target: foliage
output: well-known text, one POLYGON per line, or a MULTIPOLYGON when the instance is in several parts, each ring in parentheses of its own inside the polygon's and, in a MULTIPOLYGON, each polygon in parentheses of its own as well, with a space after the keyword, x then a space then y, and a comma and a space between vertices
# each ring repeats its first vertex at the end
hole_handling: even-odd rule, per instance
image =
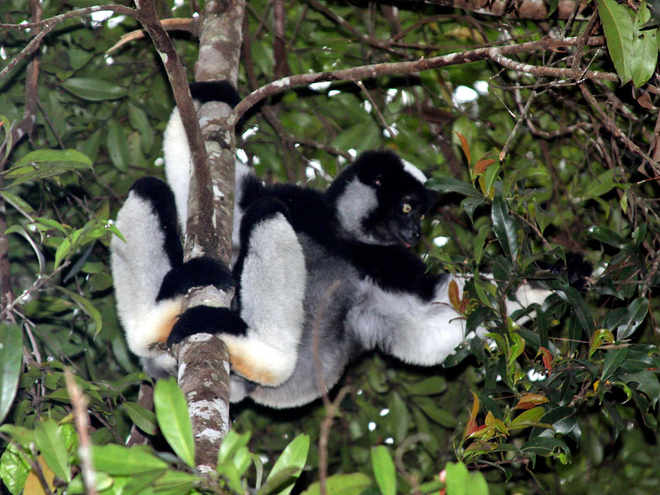
MULTIPOLYGON (((296 181, 322 188, 347 163, 342 154, 388 146, 432 176, 429 185, 444 193, 442 204, 425 226, 425 244, 418 249, 433 270, 448 270, 470 276, 465 298, 450 301, 463 316, 467 332, 484 326, 488 334, 470 340, 441 368, 417 369, 373 353, 355 363, 339 386, 349 386, 328 441, 326 493, 487 493, 533 493, 660 492, 660 461, 656 455, 660 360, 655 332, 660 236, 655 173, 640 155, 657 144, 657 21, 645 3, 596 0, 597 11, 608 48, 586 45, 577 68, 617 73, 624 84, 547 76, 537 88, 535 76, 498 67, 491 59, 403 76, 386 76, 364 81, 369 95, 351 82, 322 83, 279 95, 266 102, 274 112, 249 116, 240 137, 241 157, 269 180, 296 181), (501 311, 505 298, 529 278, 556 291, 527 323, 501 311), (580 251, 595 267, 588 292, 578 292, 564 275, 540 269, 571 257, 580 251), (497 158, 511 135, 513 140, 505 159, 497 158), (598 109, 587 99, 585 90, 596 98, 598 109)), ((79 445, 63 371, 69 365, 89 402, 97 487, 100 493, 191 493, 255 489, 262 493, 319 493, 319 425, 327 413, 320 402, 292 411, 271 411, 247 402, 233 407, 234 426, 225 439, 219 455, 217 486, 193 473, 189 418, 177 388, 167 381, 157 384, 155 414, 137 403, 137 385, 148 380, 126 348, 116 317, 108 265, 108 243, 118 232, 111 221, 135 178, 161 174, 161 136, 173 104, 160 60, 146 39, 135 40, 108 55, 104 52, 139 25, 129 18, 101 22, 89 16, 65 21, 46 37, 40 55, 37 121, 29 139, 16 139, 11 130, 20 127, 26 107, 26 60, 0 80, 0 141, 7 139, 0 184, 7 225, 0 238, 8 242, 12 289, 18 300, 3 309, 0 342, 0 493, 44 493, 39 473, 54 492, 83 493, 79 445), (133 425, 150 438, 155 448, 123 446, 133 425)), ((411 1, 394 13, 386 7, 340 2, 323 3, 366 37, 360 37, 304 1, 288 2, 285 19, 285 60, 292 75, 377 63, 406 61, 497 44, 537 41, 566 27, 565 36, 583 34, 590 16, 567 23, 550 17, 545 23, 490 17, 411 1)), ((273 81, 276 33, 267 0, 254 0, 248 5, 249 47, 245 45, 238 86, 242 95, 273 81)), ((550 68, 572 66, 575 49, 520 53, 517 61, 550 68)), ((29 42, 35 31, 0 29, 0 57, 11 59, 29 42)), ((189 74, 197 56, 196 39, 179 32, 171 33, 189 74)), ((0 2, 3 23, 31 19, 29 1, 0 2)), ((43 19, 97 2, 49 0, 43 3, 43 19)), ((175 7, 169 0, 158 5, 168 16, 191 17, 191 3, 175 7)))

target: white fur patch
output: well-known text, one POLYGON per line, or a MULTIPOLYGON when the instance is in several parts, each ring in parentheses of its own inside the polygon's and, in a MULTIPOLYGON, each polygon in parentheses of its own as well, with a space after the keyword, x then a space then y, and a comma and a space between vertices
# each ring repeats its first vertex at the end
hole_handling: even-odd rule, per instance
MULTIPOLYGON (((415 295, 396 291, 386 291, 367 278, 359 285, 360 299, 348 315, 348 322, 359 337, 365 347, 372 348, 376 346, 408 363, 427 366, 442 363, 465 338, 465 322, 449 303, 448 290, 449 278, 436 288, 436 295, 431 303, 425 302, 415 295)), ((463 282, 456 280, 462 293, 463 282)))
POLYGON ((375 191, 369 186, 363 183, 359 179, 355 178, 349 182, 337 201, 336 208, 338 219, 344 230, 357 240, 371 244, 378 244, 378 241, 371 236, 364 234, 363 222, 371 212, 377 208, 378 204, 378 200, 375 191))
POLYGON ((408 161, 402 160, 403 166, 405 171, 409 173, 414 178, 423 184, 427 181, 425 174, 418 168, 414 165, 408 161))
POLYGON ((185 232, 187 217, 187 202, 191 171, 191 157, 188 140, 186 134, 178 109, 175 107, 164 133, 163 146, 165 165, 165 169, 167 181, 174 193, 179 221, 183 232, 185 232))
POLYGON ((248 250, 241 276, 241 316, 248 326, 247 338, 229 337, 224 339, 232 356, 233 369, 240 373, 234 361, 236 357, 250 362, 243 363, 248 369, 255 366, 274 376, 273 380, 280 383, 288 378, 293 372, 297 358, 297 348, 300 341, 304 319, 303 303, 306 283, 306 271, 303 250, 293 229, 284 216, 278 213, 274 218, 266 220, 256 225, 250 234, 248 250))
POLYGON ((111 261, 119 318, 125 331, 128 344, 132 352, 141 357, 160 357, 162 352, 147 350, 150 343, 166 341, 170 331, 172 319, 180 313, 181 299, 162 301, 156 305, 156 300, 164 275, 172 268, 163 248, 164 235, 157 216, 153 213, 151 204, 132 191, 118 215, 116 224, 127 242, 113 236, 111 243, 111 261))

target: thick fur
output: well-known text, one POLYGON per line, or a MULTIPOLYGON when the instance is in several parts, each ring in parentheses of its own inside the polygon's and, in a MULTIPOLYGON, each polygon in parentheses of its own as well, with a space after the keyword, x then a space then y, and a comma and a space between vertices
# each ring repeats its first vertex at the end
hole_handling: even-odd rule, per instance
MULTIPOLYGON (((152 342, 176 342, 195 332, 220 333, 230 350, 232 365, 231 400, 236 401, 248 396, 260 404, 278 408, 294 407, 308 403, 336 384, 347 364, 366 350, 377 349, 412 364, 427 366, 442 363, 465 338, 465 323, 449 302, 448 287, 454 279, 462 293, 463 281, 448 274, 430 274, 424 262, 406 248, 420 240, 422 216, 428 213, 437 200, 437 193, 424 187, 424 173, 387 151, 366 152, 338 176, 325 193, 292 185, 267 186, 253 176, 243 176, 238 183, 236 211, 240 221, 240 250, 232 273, 237 285, 235 312, 222 308, 193 308, 179 317, 181 295, 195 284, 226 285, 231 282, 224 268, 211 261, 180 263, 180 251, 170 239, 177 226, 172 211, 186 212, 187 194, 178 182, 189 175, 189 160, 167 151, 176 125, 176 112, 166 132, 167 173, 173 194, 161 183, 151 185, 159 194, 141 193, 144 187, 136 183, 116 221, 128 244, 113 239, 112 258, 119 312, 131 350, 142 358, 148 372, 156 376, 172 371, 172 359, 149 349, 152 342), (203 269, 205 262, 214 266, 212 270, 203 269)), ((524 283, 508 307, 510 313, 531 303, 541 303, 550 292, 533 289, 524 283)), ((174 152, 183 152, 181 142, 174 152)))
MULTIPOLYGON (((166 178, 176 198, 177 213, 181 227, 181 231, 185 233, 187 218, 187 200, 191 174, 191 156, 187 136, 178 109, 175 107, 164 133, 163 146, 166 178)), ((197 110, 203 103, 214 102, 220 102, 233 108, 239 103, 241 99, 234 87, 226 81, 211 81, 200 83, 190 83, 190 90, 197 110)))
POLYGON ((221 264, 208 258, 200 258, 184 264, 182 247, 178 230, 174 195, 168 186, 159 179, 148 177, 137 181, 133 186, 124 205, 117 216, 116 224, 126 241, 116 237, 111 241, 111 261, 119 318, 125 330, 129 347, 142 360, 145 371, 154 376, 162 376, 173 371, 176 363, 168 353, 150 347, 154 343, 166 343, 181 311, 182 298, 191 287, 213 284, 223 289, 234 286, 233 279, 228 269, 221 264))

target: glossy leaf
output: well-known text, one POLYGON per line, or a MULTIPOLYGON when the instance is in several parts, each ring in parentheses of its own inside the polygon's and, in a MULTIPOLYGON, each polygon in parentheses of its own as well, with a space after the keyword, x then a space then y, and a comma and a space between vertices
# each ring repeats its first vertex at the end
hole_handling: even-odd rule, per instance
POLYGON ((92 456, 95 469, 111 475, 133 475, 155 471, 164 470, 167 468, 167 463, 153 454, 147 449, 139 447, 128 448, 120 445, 108 444, 110 445, 94 445, 92 448, 92 456))
POLYGON ((156 433, 157 429, 157 425, 156 418, 153 412, 136 403, 130 402, 125 402, 123 406, 129 416, 136 426, 146 433, 152 435, 156 433))
POLYGON ((657 29, 641 29, 651 18, 650 10, 645 2, 641 2, 640 6, 634 21, 634 26, 631 67, 633 82, 636 87, 641 87, 652 77, 656 69, 658 58, 658 48, 657 29))
POLYGON ((397 486, 396 479, 396 471, 393 459, 386 446, 381 445, 371 449, 371 453, 372 467, 376 481, 382 495, 395 495, 397 486))
POLYGON ((631 64, 633 41, 633 22, 630 14, 630 10, 627 6, 620 4, 615 0, 596 0, 599 15, 606 38, 608 50, 620 79, 622 84, 624 84, 632 79, 631 64))
POLYGON ((62 85, 65 89, 80 98, 90 101, 117 100, 124 97, 127 93, 125 88, 121 86, 113 84, 103 79, 85 78, 69 78, 62 85))
POLYGON ((492 213, 493 229, 496 234, 506 256, 511 260, 515 262, 518 254, 518 245, 517 230, 515 221, 508 213, 508 209, 504 201, 501 196, 497 196, 493 202, 492 213))
POLYGON ((460 180, 446 177, 435 177, 428 180, 426 184, 428 187, 442 193, 458 193, 469 197, 483 199, 483 195, 476 190, 471 184, 460 180))
POLYGON ((267 479, 265 484, 259 492, 260 495, 266 495, 270 493, 275 493, 274 490, 278 489, 277 494, 288 495, 291 491, 301 472, 305 465, 309 449, 310 441, 310 437, 306 435, 302 434, 296 437, 284 450, 274 465, 267 479))
MULTIPOLYGON (((339 474, 331 476, 326 480, 326 495, 358 495, 362 494, 364 490, 371 486, 373 482, 370 477, 362 473, 354 473, 350 474, 339 474)), ((315 482, 305 491, 300 495, 321 495, 320 486, 319 482, 315 482)))
POLYGON ((128 149, 128 142, 123 127, 115 120, 110 120, 107 125, 107 136, 106 145, 111 159, 116 168, 122 172, 127 172, 130 160, 128 149))
POLYGON ((36 424, 35 431, 35 442, 41 454, 48 465, 58 477, 68 482, 71 480, 71 471, 69 463, 67 450, 61 434, 55 421, 50 418, 45 421, 41 421, 36 424))
POLYGON ((646 317, 649 305, 647 298, 641 297, 634 300, 629 306, 627 312, 627 316, 625 320, 621 322, 617 329, 616 341, 620 341, 632 335, 636 329, 640 326, 646 317))
POLYGON ((175 379, 172 377, 166 380, 157 380, 154 390, 154 403, 158 424, 163 435, 174 452, 190 467, 195 467, 195 447, 190 416, 185 398, 175 379))
POLYGON ((537 426, 541 419, 544 415, 545 411, 543 407, 535 407, 525 411, 512 420, 508 427, 511 430, 513 430, 533 426, 537 426))
POLYGON ((0 425, 8 413, 13 403, 16 394, 23 361, 22 342, 22 331, 20 325, 3 321, 0 325, 0 425))

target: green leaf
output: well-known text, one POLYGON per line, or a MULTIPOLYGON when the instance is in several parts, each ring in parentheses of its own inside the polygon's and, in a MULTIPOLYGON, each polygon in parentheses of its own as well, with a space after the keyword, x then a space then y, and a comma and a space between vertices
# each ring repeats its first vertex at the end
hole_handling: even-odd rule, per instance
POLYGON ((638 389, 647 395, 651 401, 654 408, 660 398, 660 383, 656 374, 653 372, 645 370, 640 372, 625 374, 623 378, 626 383, 634 382, 638 384, 638 389))
POLYGON ((483 225, 480 229, 478 234, 475 240, 474 259, 477 264, 481 263, 485 241, 491 229, 489 225, 483 225))
POLYGON ((154 402, 158 424, 163 435, 174 452, 190 467, 195 467, 195 448, 191 422, 186 400, 174 377, 164 380, 157 380, 154 390, 154 402))
MULTIPOLYGON (((362 473, 353 473, 351 474, 339 474, 331 476, 326 480, 326 495, 360 495, 366 489, 372 485, 372 480, 366 475, 362 473)), ((304 492, 300 495, 321 495, 320 486, 319 482, 315 482, 304 492)))
POLYGON ((392 458, 387 447, 381 445, 371 449, 371 454, 372 466, 376 481, 382 495, 396 495, 396 489, 397 485, 396 478, 396 469, 392 458))
POLYGON ((58 477, 68 482, 71 481, 71 471, 68 460, 68 453, 61 434, 56 423, 52 418, 42 422, 37 422, 35 428, 35 442, 46 463, 58 477))
POLYGON ((626 83, 632 79, 631 64, 633 41, 633 22, 630 13, 630 9, 624 5, 619 3, 615 0, 597 0, 598 13, 603 27, 609 53, 621 82, 622 85, 626 83))
POLYGON ((92 161, 84 154, 74 149, 60 150, 44 149, 31 152, 27 154, 17 161, 13 168, 22 167, 31 164, 54 164, 60 162, 66 163, 70 162, 77 163, 87 168, 92 168, 92 161))
POLYGON ((595 180, 589 179, 585 188, 583 195, 587 197, 598 197, 610 191, 615 186, 614 177, 615 169, 609 169, 603 173, 599 174, 595 180))
MULTIPOLYGON (((100 313, 96 308, 91 301, 81 295, 62 287, 58 286, 56 288, 74 300, 85 313, 92 318, 96 326, 96 335, 100 332, 102 328, 102 317, 100 313)), ((67 240, 65 238, 65 243, 67 240)))
POLYGON ((33 220, 33 217, 36 213, 32 207, 20 197, 11 193, 7 191, 0 191, 0 195, 4 200, 10 204, 18 211, 24 216, 31 221, 33 220))
POLYGON ((247 445, 251 436, 251 432, 247 432, 239 435, 236 431, 232 429, 226 435, 221 444, 218 454, 218 465, 230 462, 232 458, 239 448, 247 445))
POLYGON ((136 426, 146 433, 153 435, 157 430, 157 422, 154 413, 148 410, 139 404, 131 402, 124 402, 123 407, 136 426))
POLYGON ((72 171, 92 168, 92 164, 88 157, 75 150, 39 150, 34 152, 29 153, 5 174, 5 177, 13 179, 12 186, 35 180, 39 180, 60 175, 67 172, 72 171))
POLYGON ((28 463, 20 452, 17 446, 13 444, 9 444, 0 457, 0 478, 9 492, 13 495, 18 495, 22 492, 31 469, 28 463))
POLYGON ((128 169, 128 166, 130 162, 128 143, 124 129, 116 120, 110 120, 107 125, 107 135, 106 146, 111 160, 118 170, 125 173, 128 169))
POLYGON ((605 227, 593 226, 587 229, 587 233, 602 243, 610 245, 615 247, 620 248, 626 243, 623 238, 611 230, 605 227))
POLYGON ((465 486, 465 493, 471 495, 489 495, 489 491, 487 482, 482 472, 478 471, 473 471, 470 475, 466 481, 465 486))
POLYGON ((626 320, 618 326, 616 338, 618 342, 625 339, 634 333, 635 330, 639 327, 646 317, 648 310, 648 300, 643 297, 639 297, 630 304, 628 308, 626 320))
POLYGON ((483 198, 483 195, 479 192, 469 183, 456 179, 445 177, 433 177, 427 181, 426 186, 439 192, 444 193, 450 193, 455 192, 469 197, 478 198, 483 198))
POLYGON ((163 471, 153 472, 144 474, 131 476, 121 492, 121 495, 141 495, 148 487, 152 487, 157 479, 163 476, 163 471))
POLYGON ((271 493, 275 493, 274 489, 280 489, 276 492, 281 495, 288 495, 291 491, 301 472, 305 465, 310 445, 310 437, 304 434, 300 434, 286 447, 274 465, 264 485, 259 492, 260 495, 265 495, 271 493))
POLYGON ((506 255, 511 261, 515 263, 518 253, 518 247, 517 230, 515 221, 508 213, 508 209, 502 197, 498 195, 494 200, 492 210, 493 229, 506 255))
POLYGON ((521 451, 528 453, 534 453, 547 456, 554 452, 556 448, 562 451, 566 454, 570 454, 570 450, 564 442, 556 438, 540 437, 531 439, 521 446, 521 451))
POLYGON ((74 95, 85 100, 92 101, 114 100, 125 97, 127 93, 124 87, 113 84, 102 79, 88 78, 69 78, 62 85, 65 89, 74 95))
POLYGON ((618 349, 609 350, 606 354, 603 366, 603 371, 601 376, 601 380, 603 381, 609 378, 621 365, 624 361, 628 353, 628 348, 622 348, 618 349))
POLYGON ((567 287, 562 290, 573 307, 574 313, 585 331, 590 335, 594 332, 595 324, 592 313, 584 300, 578 291, 572 287, 567 287))
POLYGON ((465 465, 461 462, 454 463, 448 462, 445 467, 446 473, 446 487, 447 495, 472 495, 466 491, 466 485, 469 477, 469 473, 465 465))
POLYGON ((176 490, 178 493, 187 494, 194 484, 200 480, 198 477, 182 471, 168 470, 165 474, 157 479, 154 483, 155 492, 157 493, 169 490, 176 490))
POLYGON ((640 30, 651 17, 649 9, 646 2, 642 2, 634 22, 634 26, 631 67, 633 82, 636 87, 641 87, 652 77, 655 71, 658 59, 657 29, 640 30))
POLYGON ((528 427, 533 426, 538 426, 539 421, 543 417, 545 413, 545 409, 542 407, 536 407, 525 411, 517 416, 508 426, 510 430, 528 427))
POLYGON ((154 140, 154 131, 149 122, 146 112, 140 108, 131 104, 128 107, 129 120, 132 127, 140 133, 142 146, 142 151, 146 153, 150 153, 154 140))
POLYGON ((62 240, 56 251, 55 256, 54 269, 58 268, 61 262, 69 255, 71 248, 71 240, 67 237, 62 240))
POLYGON ((20 374, 23 362, 22 341, 22 333, 20 325, 14 323, 2 322, 0 325, 0 425, 8 413, 13 403, 17 391, 20 374))
POLYGON ((435 395, 446 391, 448 386, 445 378, 439 375, 435 375, 410 384, 404 384, 407 393, 411 395, 435 395))
POLYGON ((97 470, 112 475, 131 475, 145 473, 153 471, 164 470, 167 468, 167 463, 157 457, 147 449, 140 446, 129 448, 120 445, 112 444, 102 446, 92 445, 92 452, 94 467, 97 470))
POLYGON ((458 420, 454 414, 444 409, 440 409, 435 403, 435 401, 427 397, 419 396, 413 399, 415 404, 422 410, 424 414, 437 423, 447 428, 455 428, 458 424, 458 420))
POLYGON ((611 331, 606 328, 602 328, 597 330, 592 334, 590 347, 589 354, 589 360, 596 351, 602 346, 604 342, 609 343, 614 343, 614 336, 611 331))

